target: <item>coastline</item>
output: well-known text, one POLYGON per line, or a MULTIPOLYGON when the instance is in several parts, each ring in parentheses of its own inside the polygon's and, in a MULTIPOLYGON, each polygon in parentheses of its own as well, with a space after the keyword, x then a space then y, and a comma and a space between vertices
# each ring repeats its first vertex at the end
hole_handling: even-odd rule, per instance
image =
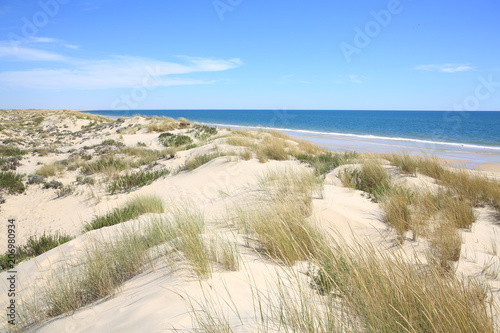
MULTIPOLYGON (((406 154, 427 157, 436 157, 440 159, 451 161, 453 166, 462 166, 471 169, 500 173, 500 146, 489 146, 474 144, 438 141, 399 137, 389 137, 366 134, 339 133, 311 130, 263 126, 242 125, 199 121, 200 124, 222 128, 261 130, 275 130, 299 139, 303 139, 335 152, 346 152, 375 153, 406 154)), ((110 116, 106 114, 104 115, 112 119, 132 117, 134 115, 124 116, 110 116)), ((187 119, 195 121, 186 115, 187 119)), ((101 114, 97 110, 95 114, 101 114)))
MULTIPOLYGON (((359 240, 367 241, 382 254, 406 260, 425 260, 430 244, 424 236, 415 241, 410 230, 400 237, 384 218, 384 205, 373 200, 367 192, 344 185, 342 174, 357 170, 369 159, 388 171, 395 185, 418 191, 435 191, 444 186, 428 175, 405 173, 389 157, 383 162, 368 150, 383 145, 378 142, 339 138, 337 142, 329 141, 339 151, 353 151, 352 147, 368 147, 366 155, 329 154, 308 142, 321 138, 302 136, 305 142, 279 132, 217 130, 166 119, 131 117, 114 121, 63 111, 31 112, 22 120, 22 110, 8 119, 9 124, 0 134, 5 141, 24 149, 19 154, 19 164, 13 172, 23 176, 24 193, 5 194, 6 202, 1 205, 2 214, 16 222, 16 243, 22 246, 30 237, 54 233, 69 234, 71 240, 33 258, 22 261, 16 266, 16 295, 29 295, 57 296, 64 293, 44 293, 45 281, 63 281, 67 291, 85 291, 83 287, 103 283, 103 279, 93 277, 90 283, 74 286, 71 278, 82 275, 81 269, 92 265, 100 260, 84 261, 93 251, 103 249, 98 255, 113 253, 113 244, 139 239, 114 257, 100 262, 99 273, 112 266, 109 261, 126 259, 126 263, 137 262, 142 266, 110 290, 111 297, 105 296, 60 312, 74 315, 53 316, 56 312, 35 313, 33 332, 57 332, 71 326, 74 332, 90 331, 98 322, 100 332, 118 330, 131 333, 138 330, 158 331, 167 329, 193 331, 197 329, 192 313, 203 313, 205 301, 210 305, 230 304, 249 319, 245 323, 258 331, 259 319, 251 299, 258 293, 270 299, 307 289, 314 298, 320 296, 312 285, 305 257, 294 258, 287 264, 279 258, 268 257, 255 235, 248 232, 244 218, 259 220, 259 214, 269 212, 263 219, 265 227, 277 216, 277 224, 265 231, 266 235, 279 228, 284 219, 302 216, 300 222, 320 230, 320 234, 345 238, 347 248, 359 240), (179 218, 187 223, 192 216, 204 226, 201 231, 198 224, 195 234, 203 253, 212 253, 209 246, 228 244, 237 258, 235 266, 227 269, 215 255, 205 275, 199 276, 177 239, 188 233, 180 229, 160 240, 142 235, 151 229, 155 237, 163 233, 153 228, 158 221, 169 222, 161 227, 169 230, 179 218), (91 221, 104 220, 140 197, 159 202, 164 206, 90 230, 84 228, 91 221), (173 147, 160 138, 164 138, 188 136, 192 139, 173 147), (151 244, 151 257, 134 257, 136 250, 145 251, 142 244, 151 244), (314 163, 314 157, 327 155, 327 166, 314 163), (122 178, 121 190, 116 191, 109 185, 122 178), (213 300, 204 298, 208 289, 214 292, 213 300), (127 230, 133 232, 133 237, 121 239, 127 230), (220 297, 227 294, 231 297, 228 302, 220 297), (287 285, 286 293, 277 286, 287 285), (141 180, 138 184, 129 185, 132 180, 141 180), (181 210, 186 209, 185 214, 175 215, 181 210), (290 276, 298 278, 290 284, 290 276), (274 215, 281 210, 284 215, 274 215)), ((474 207, 477 220, 471 229, 458 231, 463 238, 462 256, 454 263, 458 276, 481 276, 492 289, 500 287, 498 279, 491 278, 485 266, 492 250, 480 248, 476 245, 496 242, 498 224, 491 205, 474 207), (468 256, 478 259, 473 263, 468 256)), ((5 307, 9 300, 6 296, 8 272, 0 272, 0 306, 5 307)), ((296 229, 286 227, 284 243, 294 242, 296 229)), ((239 325, 238 316, 224 309, 234 327, 239 325)), ((451 156, 442 164, 459 165, 464 161, 451 156)), ((0 250, 6 251, 7 234, 0 234, 0 250)), ((498 171, 496 162, 487 162, 484 166, 489 172, 498 171)), ((290 299, 280 300, 281 304, 303 304, 290 299)), ((316 253, 317 238, 312 241, 311 253, 316 253)), ((387 143, 388 149, 401 148, 393 143, 387 143)), ((40 297, 41 309, 49 306, 40 297)), ((10 145, 5 151, 17 153, 10 145)), ((417 149, 404 152, 418 154, 417 149)), ((278 244, 277 238, 267 244, 278 244)), ((272 304, 263 304, 267 310, 272 304)))

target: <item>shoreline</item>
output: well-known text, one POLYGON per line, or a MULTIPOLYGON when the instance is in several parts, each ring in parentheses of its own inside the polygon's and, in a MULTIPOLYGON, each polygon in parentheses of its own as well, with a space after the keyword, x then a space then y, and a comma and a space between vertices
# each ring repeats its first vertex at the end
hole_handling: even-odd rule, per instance
MULTIPOLYGON (((283 132, 243 131, 219 129, 168 119, 129 117, 116 121, 73 111, 21 112, 4 113, 5 127, 0 136, 10 140, 4 151, 16 156, 8 166, 13 168, 12 174, 23 175, 7 184, 23 183, 23 187, 8 187, 20 191, 10 194, 5 190, 5 202, 1 204, 1 214, 16 221, 16 243, 22 249, 32 237, 63 235, 65 239, 35 255, 18 259, 16 269, 18 279, 15 286, 21 316, 24 296, 45 295, 36 299, 36 309, 49 308, 50 304, 65 304, 64 308, 34 316, 28 313, 19 324, 36 324, 29 329, 39 332, 56 332, 71 326, 76 333, 94 329, 97 322, 100 326, 99 333, 117 329, 125 332, 165 330, 167 326, 177 330, 194 330, 197 325, 191 316, 200 312, 188 304, 205 304, 203 285, 209 286, 214 293, 214 304, 221 304, 226 292, 239 313, 259 314, 250 298, 257 293, 273 299, 280 295, 286 296, 279 304, 304 304, 289 297, 318 281, 305 274, 307 257, 296 257, 306 253, 316 255, 309 263, 319 263, 323 256, 316 248, 329 252, 329 242, 322 244, 308 237, 323 234, 329 239, 344 238, 346 249, 361 240, 379 251, 412 263, 426 257, 433 246, 424 232, 416 242, 413 229, 400 232, 385 217, 384 202, 375 202, 368 192, 345 184, 342 175, 354 175, 365 162, 372 161, 388 174, 391 186, 426 193, 437 200, 447 199, 433 190, 462 184, 462 179, 441 184, 442 178, 434 178, 421 169, 408 173, 388 155, 384 162, 375 154, 345 156, 329 154, 308 142, 321 139, 307 136, 305 142, 283 132), (263 245, 281 243, 284 249, 292 249, 289 266, 281 257, 270 257, 285 251, 268 252, 264 258, 263 245), (94 295, 94 284, 110 292, 66 307, 68 300, 79 299, 80 295, 94 295), (275 237, 264 243, 255 236, 258 229, 247 225, 254 221, 263 221, 262 235, 275 237), (87 272, 86 267, 98 267, 99 274, 108 274, 116 285, 104 285, 107 281, 87 272), (200 256, 188 256, 192 247, 209 255, 198 266, 200 256), (183 247, 192 233, 196 246, 183 247), (308 240, 290 248, 289 243, 300 239, 308 240), (304 243, 308 251, 292 252, 304 243), (297 277, 296 283, 290 284, 290 272, 297 277), (273 230, 280 230, 285 222, 283 232, 273 236, 273 230), (312 231, 301 232, 296 223, 312 231), (115 267, 124 273, 113 275, 115 267), (71 293, 59 292, 58 285, 71 293), (280 286, 286 286, 286 293, 281 292, 280 286), (192 230, 182 229, 192 224, 192 230)), ((488 264, 492 249, 478 247, 477 244, 498 244, 497 199, 483 206, 473 207, 475 222, 470 230, 457 229, 462 255, 452 260, 458 276, 483 278, 485 288, 497 289, 500 283, 488 264)), ((355 146, 380 147, 380 143, 369 143, 345 139, 335 143, 337 151, 355 146)), ((8 271, 0 273, 0 306, 7 307, 8 271)), ((458 165, 465 160, 450 157, 431 164, 454 172, 446 165, 458 165)), ((492 173, 485 182, 490 197, 495 198, 490 182, 500 178, 492 173)), ((0 233, 0 253, 5 253, 8 234, 0 233)), ((483 166, 490 172, 500 171, 496 163, 488 162, 483 166)), ((258 317, 250 315, 247 323, 258 329, 258 317)), ((491 322, 500 318, 497 311, 491 314, 491 322)), ((239 318, 228 312, 232 323, 239 318)), ((473 177, 483 172, 465 172, 473 177)), ((440 207, 443 214, 454 210, 440 207)), ((0 324, 0 330, 7 326, 4 319, 0 324)), ((481 158, 474 158, 466 163, 478 162, 481 158)), ((494 297, 495 306, 500 303, 500 298, 494 297)), ((405 270, 415 266, 404 264, 405 270)))
MULTIPOLYGON (((215 126, 219 128, 252 129, 274 130, 285 133, 293 137, 306 140, 332 151, 341 152, 355 151, 361 153, 377 153, 406 154, 427 157, 436 157, 441 160, 450 161, 452 166, 456 166, 488 172, 500 174, 500 147, 492 146, 483 146, 471 144, 440 142, 435 141, 404 138, 396 138, 368 135, 347 134, 295 129, 288 129, 271 127, 213 123, 209 122, 198 122, 204 125, 215 126)), ((117 116, 101 115, 110 119, 127 118, 131 118, 134 116, 117 116)), ((77 110, 77 112, 87 113, 89 111, 83 110, 77 110)), ((97 112, 91 114, 100 114, 97 112)))

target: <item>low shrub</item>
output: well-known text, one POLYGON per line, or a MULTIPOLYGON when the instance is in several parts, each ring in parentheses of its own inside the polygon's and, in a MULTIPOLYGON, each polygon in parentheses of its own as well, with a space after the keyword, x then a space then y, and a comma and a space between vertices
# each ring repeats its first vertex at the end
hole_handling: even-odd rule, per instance
POLYGON ((44 182, 43 185, 43 189, 59 189, 63 187, 63 184, 61 182, 54 180, 49 181, 51 182, 44 182))
POLYGON ((205 140, 214 135, 218 133, 217 128, 208 126, 206 125, 195 124, 190 132, 194 133, 194 135, 196 138, 201 140, 205 140))
POLYGON ((179 135, 166 132, 168 133, 162 133, 159 137, 158 139, 160 143, 166 147, 178 147, 184 145, 190 144, 194 141, 188 136, 184 135, 179 135))
POLYGON ((25 190, 25 186, 22 181, 23 175, 18 174, 11 171, 0 171, 0 191, 3 191, 9 194, 22 194, 25 190))
POLYGON ((11 170, 13 171, 15 170, 21 165, 19 157, 9 157, 5 158, 1 158, 0 161, 0 171, 7 171, 11 170))

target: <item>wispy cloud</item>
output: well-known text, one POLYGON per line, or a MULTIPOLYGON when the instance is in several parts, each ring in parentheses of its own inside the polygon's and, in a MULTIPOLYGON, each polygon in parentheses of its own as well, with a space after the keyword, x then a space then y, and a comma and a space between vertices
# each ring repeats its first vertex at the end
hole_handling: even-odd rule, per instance
POLYGON ((435 65, 420 65, 413 68, 417 70, 431 71, 435 71, 449 73, 471 71, 476 69, 476 67, 465 64, 439 64, 435 65))
POLYGON ((38 49, 18 46, 14 47, 5 43, 0 42, 0 58, 6 58, 9 60, 34 61, 55 61, 59 62, 68 60, 65 56, 55 53, 38 49))
POLYGON ((223 71, 241 66, 242 62, 238 58, 226 60, 222 59, 202 58, 183 57, 184 62, 168 62, 138 57, 116 56, 103 60, 79 60, 73 59, 63 67, 50 69, 33 69, 21 71, 12 71, 0 72, 0 84, 20 87, 42 89, 55 89, 59 90, 68 89, 93 89, 130 88, 143 85, 152 86, 164 86, 194 84, 210 84, 216 81, 173 77, 171 76, 200 72, 223 71))

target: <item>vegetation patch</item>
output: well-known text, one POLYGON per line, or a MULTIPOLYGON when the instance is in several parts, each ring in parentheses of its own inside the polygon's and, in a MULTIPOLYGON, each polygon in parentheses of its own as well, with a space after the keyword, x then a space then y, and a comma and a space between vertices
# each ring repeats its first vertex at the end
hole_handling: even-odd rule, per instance
POLYGON ((148 185, 152 183, 156 180, 169 174, 171 172, 167 169, 160 169, 162 170, 148 171, 140 171, 118 176, 117 179, 113 180, 107 187, 107 191, 111 194, 119 193, 128 192, 133 189, 148 185))
POLYGON ((357 153, 351 153, 337 154, 329 152, 327 153, 323 153, 319 155, 302 154, 298 154, 294 155, 296 159, 311 166, 317 176, 325 175, 340 165, 352 163, 353 160, 358 157, 357 153))
POLYGON ((197 155, 190 157, 185 163, 179 170, 180 171, 191 171, 209 162, 214 159, 225 155, 222 153, 208 153, 210 154, 197 155))
POLYGON ((200 140, 206 140, 210 137, 217 134, 218 133, 217 128, 208 126, 206 125, 195 124, 190 132, 194 134, 195 138, 199 139, 200 140))
POLYGON ((0 145, 0 155, 1 155, 5 157, 21 157, 27 153, 27 152, 14 146, 8 145, 0 145))
MULTIPOLYGON (((15 263, 17 264, 27 259, 35 257, 40 255, 58 246, 71 240, 73 237, 63 234, 57 234, 53 235, 44 233, 39 236, 31 236, 25 245, 18 246, 16 250, 15 257, 15 263)), ((0 256, 0 260, 1 270, 11 269, 11 257, 7 251, 6 253, 0 256)))
POLYGON ((5 192, 9 194, 22 194, 25 190, 25 186, 22 181, 23 175, 18 174, 10 171, 0 171, 0 191, 5 192))
MULTIPOLYGON (((312 273, 314 283, 333 301, 340 301, 341 314, 337 314, 335 318, 343 319, 341 323, 352 331, 359 332, 494 332, 494 325, 487 303, 488 296, 485 286, 475 281, 464 281, 451 274, 444 274, 441 269, 420 264, 409 263, 402 257, 386 252, 382 253, 369 246, 356 245, 354 248, 341 241, 323 254, 317 264, 320 272, 312 273)), ((332 311, 338 311, 337 307, 332 311)))
POLYGON ((145 213, 162 213, 164 210, 164 206, 161 198, 154 196, 138 196, 126 203, 124 207, 114 209, 110 212, 102 216, 97 216, 93 218, 91 222, 87 223, 84 227, 84 232, 85 232, 109 226, 128 221, 129 220, 134 219, 145 213))
POLYGON ((162 133, 159 137, 158 139, 160 143, 166 147, 178 147, 184 145, 191 144, 193 141, 189 136, 170 133, 166 132, 168 133, 162 133))
POLYGON ((377 202, 381 200, 383 195, 385 195, 391 188, 390 182, 391 178, 388 171, 376 161, 372 160, 367 160, 362 165, 360 169, 345 169, 340 175, 341 181, 343 182, 344 186, 360 190, 366 192, 370 195, 371 199, 377 202))

